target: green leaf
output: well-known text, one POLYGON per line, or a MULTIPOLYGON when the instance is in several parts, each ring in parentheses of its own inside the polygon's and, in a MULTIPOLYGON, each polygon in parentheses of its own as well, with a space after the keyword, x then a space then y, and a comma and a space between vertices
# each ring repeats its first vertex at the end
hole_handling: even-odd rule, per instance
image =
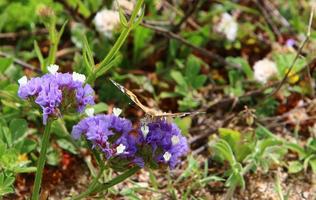
POLYGON ((58 145, 63 149, 67 151, 68 151, 73 154, 77 154, 76 149, 76 147, 70 142, 65 139, 58 139, 57 142, 58 145))
POLYGON ((197 76, 199 74, 201 62, 199 59, 194 56, 190 55, 187 61, 187 64, 186 69, 185 76, 191 81, 193 77, 197 76))
POLYGON ((241 57, 227 57, 226 59, 229 63, 233 63, 241 66, 241 68, 246 75, 249 80, 252 80, 253 78, 253 72, 247 60, 241 57))
POLYGON ((289 162, 289 164, 288 169, 289 173, 297 173, 303 170, 303 165, 298 161, 293 161, 289 162))
POLYGON ((310 159, 309 163, 311 167, 314 174, 316 174, 316 158, 312 159, 310 159))
POLYGON ((15 141, 17 140, 26 134, 27 128, 28 128, 28 124, 27 124, 26 120, 22 119, 13 119, 10 123, 9 127, 11 132, 13 141, 15 141))
POLYGON ((207 76, 205 75, 198 75, 200 76, 196 76, 194 80, 193 78, 192 84, 191 82, 193 88, 197 89, 203 86, 207 79, 207 76))
POLYGON ((36 40, 34 40, 34 49, 38 59, 41 65, 41 70, 44 71, 45 69, 44 70, 45 65, 45 61, 40 49, 36 40))
MULTIPOLYGON (((119 6, 119 14, 120 22, 122 25, 123 26, 126 28, 128 28, 128 23, 124 14, 124 13, 123 9, 119 6)), ((117 1, 116 3, 118 4, 117 1)))
POLYGON ((1 58, 0 56, 0 73, 4 73, 8 67, 12 64, 13 60, 12 58, 1 58))
POLYGON ((93 52, 92 52, 89 44, 87 39, 85 35, 83 37, 84 47, 83 52, 83 56, 88 74, 91 74, 93 72, 95 65, 95 63, 93 57, 93 52))
POLYGON ((241 135, 239 131, 231 130, 233 129, 223 128, 219 128, 218 130, 220 137, 226 141, 235 152, 236 151, 237 146, 241 139, 241 135))
POLYGON ((285 146, 286 148, 291 150, 297 153, 298 153, 299 157, 299 159, 302 159, 306 157, 307 155, 304 149, 304 148, 299 145, 295 143, 290 142, 286 142, 288 143, 285 143, 285 146))
POLYGON ((94 112, 95 114, 104 112, 108 110, 108 105, 106 103, 100 102, 100 103, 93 105, 92 108, 94 108, 94 112))
POLYGON ((219 153, 220 157, 221 156, 230 163, 231 167, 235 165, 236 164, 236 160, 234 156, 233 152, 230 146, 225 140, 221 139, 219 139, 219 141, 215 144, 215 148, 219 153))
POLYGON ((116 65, 121 61, 122 57, 121 55, 117 55, 112 61, 105 65, 100 65, 98 69, 96 71, 96 77, 98 77, 104 74, 105 73, 115 65, 116 65))
POLYGON ((187 84, 182 74, 178 71, 173 70, 172 72, 171 70, 171 74, 170 74, 172 78, 176 81, 177 84, 183 86, 187 86, 187 84))
POLYGON ((189 130, 191 126, 192 121, 191 117, 186 117, 182 118, 175 118, 174 121, 180 129, 182 133, 182 134, 187 135, 189 132, 189 130))

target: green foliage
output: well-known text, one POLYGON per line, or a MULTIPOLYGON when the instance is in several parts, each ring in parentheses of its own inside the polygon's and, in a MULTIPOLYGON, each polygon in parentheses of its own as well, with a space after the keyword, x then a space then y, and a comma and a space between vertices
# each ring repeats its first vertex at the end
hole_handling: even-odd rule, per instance
MULTIPOLYGON (((174 93, 167 92, 163 92, 160 94, 160 98, 166 98, 170 97, 179 96, 183 98, 179 101, 178 99, 179 110, 183 111, 195 108, 199 105, 199 103, 194 97, 195 93, 197 92, 196 90, 203 86, 208 78, 204 75, 200 74, 201 64, 202 66, 203 62, 194 56, 190 56, 187 60, 185 64, 185 72, 183 73, 179 71, 173 70, 170 73, 171 78, 175 81, 177 85, 176 85, 174 93)), ((180 62, 177 64, 182 65, 181 61, 177 61, 180 62)))
POLYGON ((13 184, 15 179, 13 175, 9 173, 7 174, 3 172, 0 172, 0 197, 4 196, 5 195, 10 193, 14 193, 14 191, 13 184))
POLYGON ((301 171, 304 169, 305 171, 308 169, 309 165, 313 173, 316 173, 316 139, 314 138, 310 138, 307 142, 306 146, 304 148, 299 145, 295 143, 291 142, 286 143, 286 147, 292 151, 296 152, 298 154, 299 158, 299 160, 291 162, 289 162, 289 166, 288 166, 290 174, 291 173, 296 173, 301 171))

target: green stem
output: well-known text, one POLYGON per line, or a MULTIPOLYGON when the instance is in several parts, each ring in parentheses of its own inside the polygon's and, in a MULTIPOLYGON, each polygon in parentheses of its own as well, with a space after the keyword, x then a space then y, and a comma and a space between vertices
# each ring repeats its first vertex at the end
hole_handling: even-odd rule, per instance
POLYGON ((74 200, 78 200, 86 197, 91 193, 94 191, 96 184, 97 186, 98 181, 102 174, 105 168, 105 165, 103 164, 100 169, 98 174, 96 175, 98 176, 95 176, 92 182, 89 186, 88 189, 84 192, 73 198, 71 199, 74 200))
POLYGON ((99 187, 95 188, 94 192, 100 192, 104 190, 106 190, 113 186, 122 182, 128 178, 133 175, 141 169, 139 166, 134 166, 134 167, 128 170, 122 174, 118 175, 118 176, 108 182, 98 186, 99 187))
POLYGON ((123 30, 114 45, 104 59, 98 64, 99 68, 96 68, 92 74, 88 76, 86 83, 92 84, 96 78, 97 77, 96 75, 101 69, 103 67, 110 63, 120 49, 124 43, 128 35, 133 28, 133 24, 142 5, 144 0, 138 0, 133 11, 130 19, 128 23, 127 27, 123 27, 123 30))
POLYGON ((48 149, 50 134, 50 130, 52 122, 53 121, 48 120, 47 124, 45 127, 42 143, 40 154, 37 165, 37 169, 35 179, 33 191, 32 196, 32 200, 37 200, 39 199, 40 187, 41 187, 42 175, 46 159, 47 147, 48 149))

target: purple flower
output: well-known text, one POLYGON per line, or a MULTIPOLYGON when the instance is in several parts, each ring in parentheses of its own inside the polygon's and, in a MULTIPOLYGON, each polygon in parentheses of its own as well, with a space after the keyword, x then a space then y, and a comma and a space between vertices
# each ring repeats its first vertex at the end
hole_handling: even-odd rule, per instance
POLYGON ((73 74, 65 73, 57 73, 58 67, 57 65, 57 70, 50 74, 46 74, 41 77, 33 78, 28 81, 26 77, 22 77, 19 81, 20 86, 18 92, 18 96, 23 99, 27 99, 31 98, 35 100, 35 103, 41 107, 43 111, 43 122, 45 125, 49 116, 59 116, 63 113, 72 112, 76 110, 79 112, 83 111, 87 105, 94 105, 94 92, 89 84, 85 84, 82 80, 77 78, 78 74, 74 72, 73 74))
POLYGON ((291 38, 287 40, 286 41, 285 45, 288 47, 293 47, 296 43, 297 42, 293 39, 291 38))
POLYGON ((113 115, 106 115, 102 114, 82 119, 78 124, 74 126, 72 132, 72 136, 76 139, 80 139, 81 135, 86 136, 87 140, 91 141, 94 147, 98 147, 101 151, 105 153, 106 157, 109 159, 114 156, 129 158, 134 156, 137 150, 136 145, 137 140, 137 136, 131 135, 132 128, 132 124, 129 120, 113 115))
POLYGON ((135 132, 132 127, 132 123, 128 120, 114 115, 97 115, 81 120, 77 125, 73 126, 72 135, 76 140, 83 136, 88 140, 92 142, 94 148, 96 147, 101 150, 110 161, 112 167, 119 169, 125 168, 132 164, 142 167, 146 166, 151 167, 155 167, 159 164, 168 164, 172 169, 180 162, 180 158, 188 152, 188 146, 186 138, 182 136, 179 128, 175 125, 162 120, 155 121, 143 126, 135 132))
POLYGON ((169 163, 170 168, 174 168, 180 161, 181 157, 187 154, 188 150, 189 150, 187 140, 181 133, 180 129, 173 123, 169 123, 164 120, 159 120, 147 124, 142 127, 139 131, 141 136, 140 142, 146 145, 146 147, 151 147, 151 152, 154 160, 159 163, 169 163))

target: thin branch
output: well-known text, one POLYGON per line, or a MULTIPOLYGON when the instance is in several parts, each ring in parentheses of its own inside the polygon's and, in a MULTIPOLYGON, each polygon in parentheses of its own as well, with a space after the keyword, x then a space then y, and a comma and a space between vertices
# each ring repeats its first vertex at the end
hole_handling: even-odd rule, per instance
POLYGON ((282 36, 280 32, 274 23, 269 15, 269 14, 266 10, 263 5, 262 6, 259 0, 255 0, 255 2, 257 6, 260 10, 262 13, 264 17, 264 18, 271 28, 272 28, 273 32, 277 37, 277 38, 281 38, 281 36, 282 36))
POLYGON ((48 32, 48 30, 44 28, 41 28, 43 29, 39 29, 34 31, 28 31, 24 30, 19 32, 12 32, 0 33, 0 39, 15 39, 21 37, 27 37, 31 35, 47 34, 48 32))
POLYGON ((33 66, 17 58, 16 58, 12 55, 5 53, 1 51, 0 52, 0 56, 8 58, 12 58, 15 63, 20 65, 25 68, 29 69, 38 73, 42 73, 40 69, 33 66))
POLYGON ((182 37, 166 29, 159 27, 150 25, 144 21, 144 22, 141 23, 142 26, 150 29, 154 31, 159 34, 161 34, 169 38, 174 39, 180 42, 194 50, 197 51, 205 56, 209 57, 215 60, 221 64, 235 68, 239 68, 239 66, 235 64, 227 62, 223 57, 204 48, 199 47, 189 42, 189 41, 182 37))
MULTIPOLYGON (((314 14, 314 11, 313 8, 310 15, 308 29, 306 37, 299 49, 290 67, 282 80, 278 86, 269 96, 273 96, 279 91, 282 86, 287 80, 289 76, 290 72, 291 74, 292 69, 294 66, 302 51, 305 45, 308 41, 310 37, 312 22, 314 14)), ((308 66, 309 68, 309 65, 308 66)))

